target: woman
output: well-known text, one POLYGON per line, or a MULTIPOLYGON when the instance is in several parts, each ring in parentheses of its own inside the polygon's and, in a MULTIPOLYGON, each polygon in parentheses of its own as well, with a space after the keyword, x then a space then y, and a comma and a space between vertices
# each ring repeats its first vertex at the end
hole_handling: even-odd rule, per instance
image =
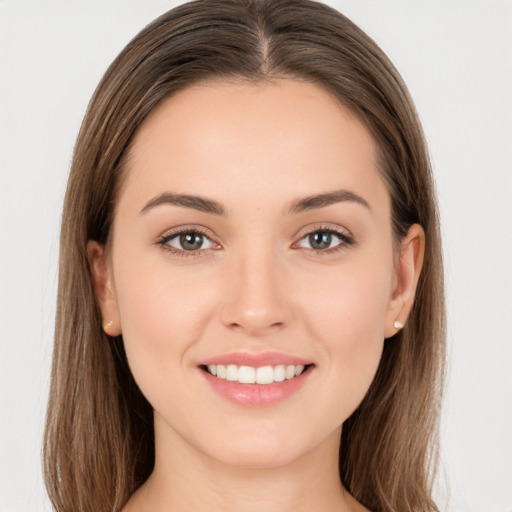
POLYGON ((435 467, 435 441, 444 358, 444 304, 438 220, 430 168, 419 121, 399 75, 375 43, 339 13, 321 4, 305 1, 209 1, 190 2, 167 13, 143 30, 112 63, 93 97, 78 137, 63 213, 59 291, 54 360, 45 449, 47 487, 56 510, 243 510, 427 511, 436 509, 430 490, 435 467))

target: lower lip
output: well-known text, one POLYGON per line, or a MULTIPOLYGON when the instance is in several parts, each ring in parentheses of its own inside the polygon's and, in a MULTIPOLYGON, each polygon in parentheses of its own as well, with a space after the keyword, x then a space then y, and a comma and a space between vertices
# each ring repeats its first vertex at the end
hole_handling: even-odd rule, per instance
POLYGON ((250 406, 263 406, 275 404, 289 397, 298 391, 305 383, 311 372, 312 367, 308 367, 298 376, 291 379, 266 385, 256 384, 243 384, 236 381, 230 381, 218 378, 201 369, 200 370, 206 380, 213 390, 230 401, 239 405, 250 406))

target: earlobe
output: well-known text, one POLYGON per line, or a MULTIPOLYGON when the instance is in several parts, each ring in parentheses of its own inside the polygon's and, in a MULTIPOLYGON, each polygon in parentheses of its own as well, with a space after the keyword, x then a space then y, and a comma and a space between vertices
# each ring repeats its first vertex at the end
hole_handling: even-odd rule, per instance
POLYGON ((87 245, 88 258, 94 285, 95 291, 102 314, 102 323, 105 333, 111 336, 118 336, 121 332, 120 318, 110 270, 108 266, 104 247, 97 242, 90 240, 87 245))
POLYGON ((425 246, 425 234, 423 229, 419 224, 415 224, 410 227, 406 236, 402 241, 400 253, 400 258, 397 264, 395 285, 390 299, 386 321, 385 334, 386 338, 393 336, 405 326, 407 318, 413 306, 417 286, 423 265, 425 246))

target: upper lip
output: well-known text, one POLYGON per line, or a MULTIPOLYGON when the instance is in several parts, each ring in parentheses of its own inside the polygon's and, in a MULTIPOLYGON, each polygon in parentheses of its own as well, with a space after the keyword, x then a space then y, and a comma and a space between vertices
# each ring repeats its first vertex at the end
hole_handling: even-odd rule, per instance
POLYGON ((289 365, 311 365, 312 361, 291 355, 277 352, 250 353, 248 352, 232 352, 207 359, 200 362, 198 366, 217 365, 226 365, 233 364, 239 366, 248 366, 256 368, 266 366, 289 365))

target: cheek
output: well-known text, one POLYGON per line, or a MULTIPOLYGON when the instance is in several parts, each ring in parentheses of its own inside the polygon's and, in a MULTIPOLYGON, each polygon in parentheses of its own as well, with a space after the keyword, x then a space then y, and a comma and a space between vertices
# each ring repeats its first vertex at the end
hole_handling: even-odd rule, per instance
POLYGON ((124 344, 131 370, 137 382, 145 394, 152 395, 151 389, 168 388, 169 377, 179 371, 191 361, 187 357, 188 350, 199 340, 205 323, 213 312, 215 303, 208 288, 200 285, 202 281, 191 271, 182 269, 178 272, 170 272, 167 264, 155 262, 145 267, 125 258, 116 266, 116 295, 118 300, 124 344))
POLYGON ((384 322, 391 295, 392 271, 392 261, 377 261, 368 258, 369 262, 362 259, 355 264, 342 265, 327 269, 324 275, 311 275, 297 284, 296 293, 310 321, 310 327, 320 329, 333 344, 333 348, 340 345, 334 340, 341 339, 349 340, 357 346, 366 340, 376 338, 380 340, 384 338, 384 322))
POLYGON ((303 317, 307 319, 307 329, 317 341, 318 349, 323 353, 327 371, 326 387, 330 392, 326 396, 339 395, 338 411, 344 419, 353 412, 365 395, 376 373, 383 350, 386 315, 391 291, 392 265, 391 259, 389 262, 374 262, 370 265, 361 261, 359 265, 352 265, 345 270, 341 267, 333 270, 328 280, 329 286, 321 292, 311 281, 308 285, 309 293, 303 296, 303 317))

